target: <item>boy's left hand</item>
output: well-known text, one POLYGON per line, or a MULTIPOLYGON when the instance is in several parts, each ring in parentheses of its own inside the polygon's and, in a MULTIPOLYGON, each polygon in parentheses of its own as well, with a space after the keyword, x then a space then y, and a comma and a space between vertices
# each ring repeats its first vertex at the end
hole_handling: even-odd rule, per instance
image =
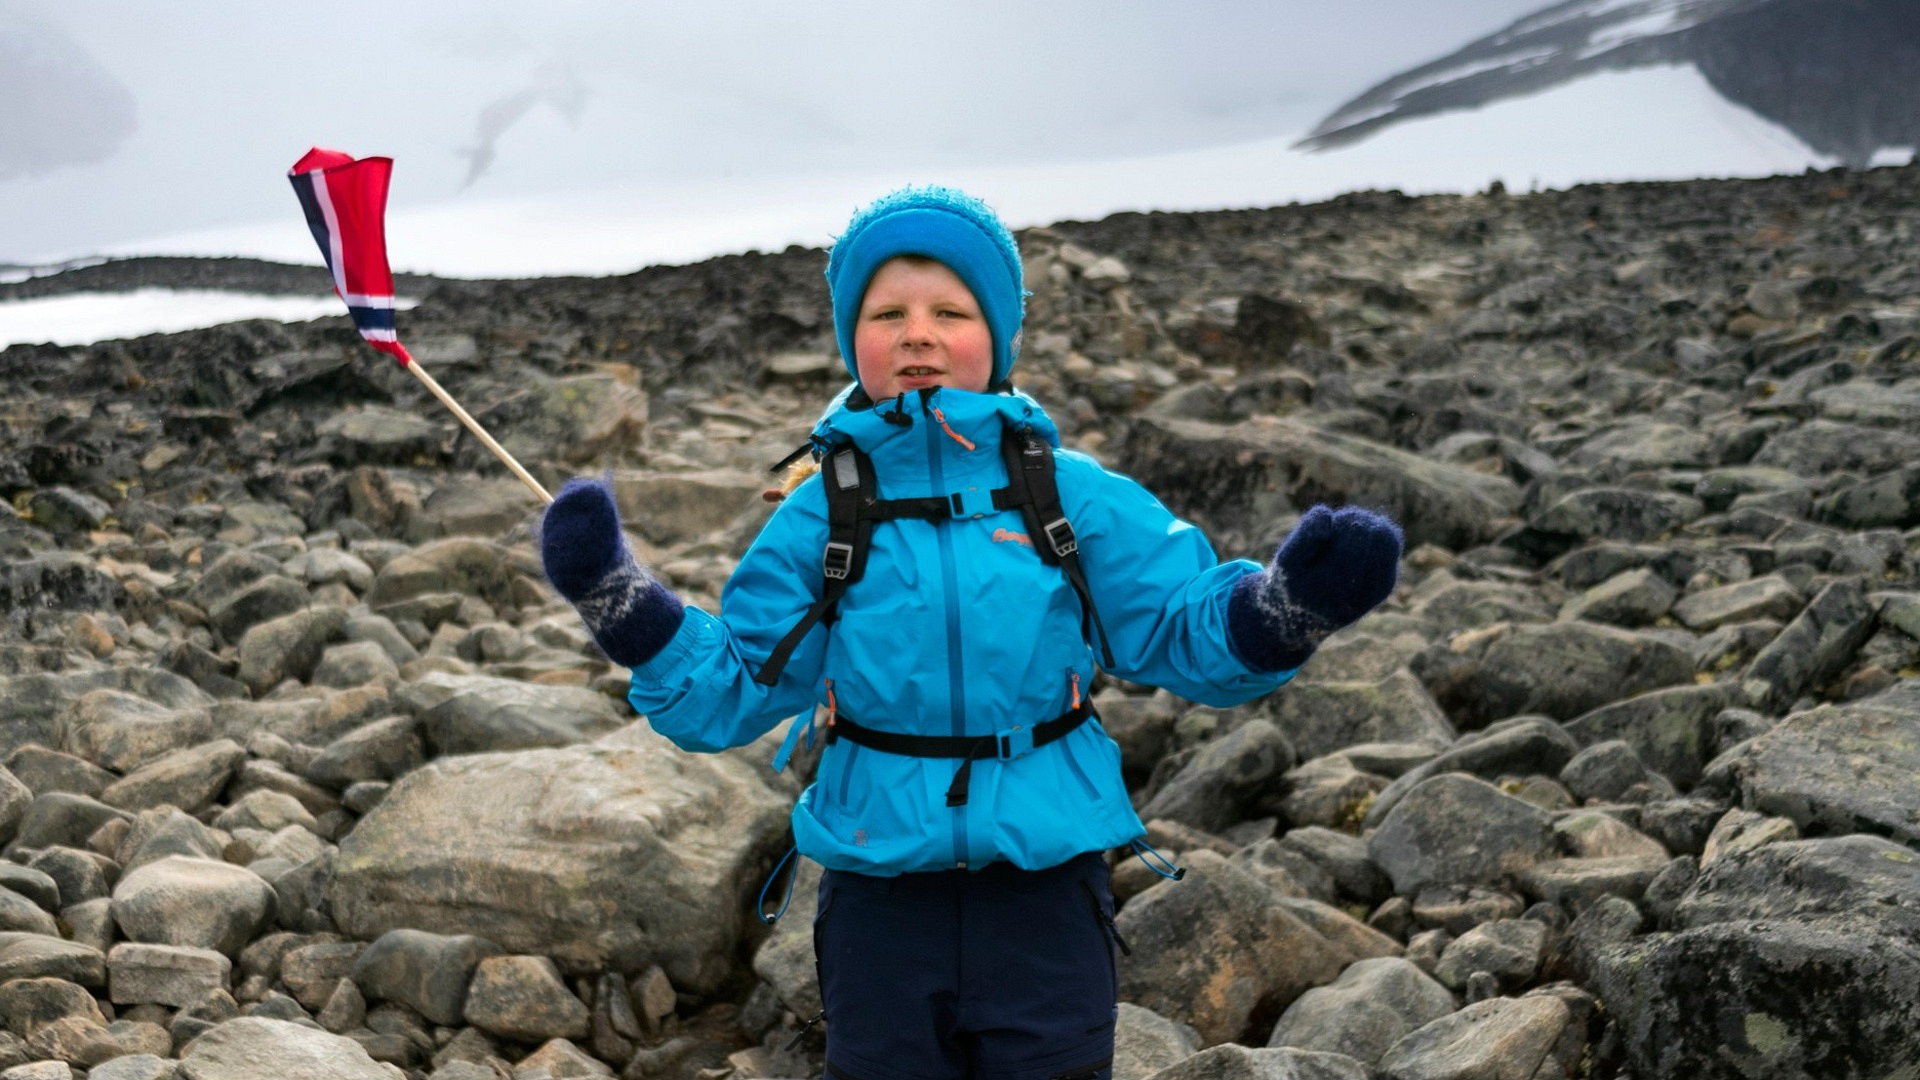
POLYGON ((1387 517, 1358 507, 1329 508, 1318 504, 1305 513, 1266 569, 1236 582, 1228 607, 1229 631, 1242 658, 1256 669, 1274 671, 1298 667, 1328 635, 1362 617, 1390 595, 1396 582, 1402 543, 1401 529, 1387 517))

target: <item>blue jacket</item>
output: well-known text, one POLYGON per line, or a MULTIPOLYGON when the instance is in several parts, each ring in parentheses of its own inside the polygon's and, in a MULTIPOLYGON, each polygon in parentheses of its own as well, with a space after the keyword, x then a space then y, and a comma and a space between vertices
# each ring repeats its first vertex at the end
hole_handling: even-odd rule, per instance
MULTIPOLYGON (((1082 634, 1080 602, 1058 568, 1040 562, 1018 510, 994 511, 986 493, 1008 482, 999 449, 1002 414, 1058 443, 1056 427, 1030 397, 938 389, 854 411, 837 402, 815 429, 816 446, 854 443, 871 457, 882 499, 961 494, 968 516, 949 521, 901 520, 876 524, 867 569, 841 600, 836 623, 812 629, 772 688, 753 681, 765 658, 820 594, 828 512, 819 476, 806 481, 780 505, 723 589, 720 617, 690 607, 678 633, 658 655, 633 671, 630 700, 655 729, 686 750, 713 751, 754 741, 787 717, 829 702, 866 727, 925 734, 977 736, 1058 716, 1091 687, 1095 659, 1082 634), (904 411, 908 424, 882 415, 904 411)), ((791 816, 798 849, 827 868, 877 875, 984 865, 1000 859, 1031 870, 1055 865, 1079 853, 1124 845, 1144 833, 1122 780, 1118 748, 1095 721, 1021 758, 974 762, 969 801, 951 809, 944 798, 959 761, 894 755, 840 740, 829 745, 791 816)), ((1057 453, 1056 486, 1078 537, 1082 563, 1116 662, 1110 674, 1214 706, 1232 706, 1271 692, 1293 674, 1253 672, 1230 648, 1226 605, 1234 580, 1261 567, 1244 559, 1220 565, 1200 529, 1176 518, 1141 486, 1077 452, 1057 453)))

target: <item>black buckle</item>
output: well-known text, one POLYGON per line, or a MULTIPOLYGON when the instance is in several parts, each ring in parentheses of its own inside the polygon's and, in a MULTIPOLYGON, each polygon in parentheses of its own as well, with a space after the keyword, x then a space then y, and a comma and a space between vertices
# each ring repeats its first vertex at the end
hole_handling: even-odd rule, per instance
POLYGON ((826 546, 823 558, 824 576, 831 580, 843 580, 849 577, 854 555, 853 545, 847 543, 829 541, 826 546))
POLYGON ((1044 532, 1056 555, 1063 557, 1077 552, 1077 543, 1074 531, 1069 521, 1063 517, 1044 526, 1044 532))

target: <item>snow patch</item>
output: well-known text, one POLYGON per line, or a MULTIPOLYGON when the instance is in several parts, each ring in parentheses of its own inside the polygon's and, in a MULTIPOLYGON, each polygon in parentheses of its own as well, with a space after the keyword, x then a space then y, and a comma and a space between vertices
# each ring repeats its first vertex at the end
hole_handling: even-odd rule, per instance
POLYGON ((1606 28, 1592 35, 1578 55, 1578 59, 1585 59, 1641 39, 1668 35, 1690 27, 1695 21, 1683 18, 1680 12, 1662 11, 1640 16, 1606 28))
POLYGON ((1505 55, 1456 65, 1435 73, 1423 76, 1420 80, 1397 89, 1395 93, 1396 103, 1421 90, 1447 83, 1459 81, 1484 72, 1503 70, 1522 71, 1560 56, 1558 49, 1546 48, 1533 50, 1515 55, 1505 55))
POLYGON ((1619 15, 1632 19, 1675 15, 1682 10, 1698 6, 1698 0, 1591 0, 1587 3, 1569 6, 1563 5, 1518 20, 1498 37, 1503 40, 1581 20, 1597 20, 1619 15))
MULTIPOLYGON (((346 315, 344 305, 335 297, 295 297, 213 291, 147 288, 120 293, 79 293, 26 300, 0 302, 0 347, 26 343, 79 345, 158 332, 174 332, 251 319, 299 322, 331 315, 346 315)), ((413 307, 417 301, 402 298, 395 305, 402 309, 413 307)))

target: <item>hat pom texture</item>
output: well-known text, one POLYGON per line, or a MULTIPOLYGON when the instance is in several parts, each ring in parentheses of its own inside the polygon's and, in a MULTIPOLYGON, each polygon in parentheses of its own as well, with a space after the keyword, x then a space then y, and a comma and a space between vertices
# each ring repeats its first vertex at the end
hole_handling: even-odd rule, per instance
POLYGON ((908 254, 933 259, 950 268, 972 293, 988 325, 994 346, 992 383, 996 388, 1008 378, 1017 355, 1026 294, 1020 256, 1013 236, 988 205, 960 190, 938 186, 915 186, 890 192, 855 213, 830 251, 826 273, 832 298, 835 329, 843 361, 850 375, 859 378, 852 342, 861 302, 874 273, 890 259, 908 254))

